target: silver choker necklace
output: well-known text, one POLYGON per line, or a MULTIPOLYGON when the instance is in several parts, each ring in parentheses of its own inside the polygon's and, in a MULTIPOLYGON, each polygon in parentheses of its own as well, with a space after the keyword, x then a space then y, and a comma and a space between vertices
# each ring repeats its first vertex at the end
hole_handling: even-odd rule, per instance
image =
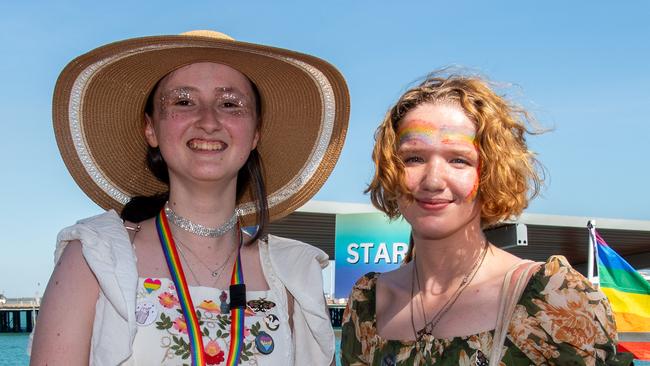
POLYGON ((177 214, 169 207, 168 203, 166 203, 164 208, 166 217, 176 226, 186 231, 199 236, 215 238, 223 235, 232 229, 237 222, 238 215, 237 214, 237 209, 229 220, 219 227, 213 228, 207 227, 193 222, 177 214))

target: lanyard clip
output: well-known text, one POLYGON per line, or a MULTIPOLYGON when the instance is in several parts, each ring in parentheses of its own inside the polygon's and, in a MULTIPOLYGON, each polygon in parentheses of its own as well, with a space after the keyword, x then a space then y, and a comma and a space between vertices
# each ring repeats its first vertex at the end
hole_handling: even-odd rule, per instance
POLYGON ((239 308, 246 308, 246 289, 245 284, 235 284, 230 286, 230 309, 239 308))

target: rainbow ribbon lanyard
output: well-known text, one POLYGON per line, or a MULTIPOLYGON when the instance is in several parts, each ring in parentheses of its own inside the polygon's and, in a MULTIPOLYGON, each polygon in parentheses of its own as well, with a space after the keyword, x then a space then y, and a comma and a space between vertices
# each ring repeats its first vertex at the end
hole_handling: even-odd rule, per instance
MULTIPOLYGON (((186 321, 189 340, 191 361, 193 366, 202 366, 206 365, 205 355, 201 331, 197 315, 194 308, 182 266, 170 228, 168 220, 163 210, 156 216, 156 225, 161 244, 171 276, 176 288, 183 315, 186 321)), ((239 244, 237 256, 232 270, 230 290, 231 339, 228 357, 226 365, 235 366, 239 364, 241 352, 243 348, 245 308, 246 306, 245 289, 240 252, 242 240, 242 232, 238 229, 239 244)))

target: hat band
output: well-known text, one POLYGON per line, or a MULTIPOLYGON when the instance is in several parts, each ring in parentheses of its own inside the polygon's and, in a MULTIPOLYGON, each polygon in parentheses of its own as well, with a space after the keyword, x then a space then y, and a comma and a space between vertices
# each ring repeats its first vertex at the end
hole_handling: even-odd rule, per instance
MULTIPOLYGON (((175 44, 139 47, 98 61, 86 67, 75 80, 71 90, 68 110, 70 133, 78 157, 88 175, 100 189, 113 199, 123 205, 130 201, 131 196, 109 180, 107 176, 100 168, 93 157, 87 144, 81 119, 83 102, 82 97, 87 86, 96 74, 105 67, 113 63, 129 56, 153 50, 180 48, 190 48, 185 44, 180 43, 175 44)), ((309 75, 317 86, 321 99, 322 107, 321 121, 316 142, 305 164, 294 178, 275 192, 270 193, 268 200, 269 209, 283 202, 296 193, 308 183, 317 171, 330 144, 335 123, 336 101, 332 86, 328 78, 318 69, 302 61, 290 57, 277 55, 257 50, 249 50, 221 45, 220 48, 229 48, 280 60, 301 69, 305 74, 309 75)), ((237 207, 242 215, 247 215, 255 212, 256 206, 250 202, 237 207)), ((192 46, 192 47, 211 48, 206 46, 192 46)))

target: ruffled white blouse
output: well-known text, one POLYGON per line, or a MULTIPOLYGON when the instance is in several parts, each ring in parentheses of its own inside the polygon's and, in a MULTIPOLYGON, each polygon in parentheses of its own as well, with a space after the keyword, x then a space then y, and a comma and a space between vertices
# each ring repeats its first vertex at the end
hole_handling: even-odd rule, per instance
MULTIPOLYGON (((138 308, 138 295, 146 279, 138 279, 135 252, 122 221, 115 211, 111 211, 83 220, 59 232, 55 254, 55 264, 66 245, 73 240, 79 240, 82 244, 82 254, 98 280, 100 291, 97 303, 91 343, 90 364, 103 366, 125 364, 134 354, 134 342, 139 331, 138 320, 143 321, 142 305, 138 308)), ((328 265, 328 256, 320 249, 298 241, 269 235, 267 241, 258 241, 261 262, 270 290, 268 295, 279 309, 286 314, 288 308, 286 290, 294 297, 293 330, 288 355, 295 365, 328 365, 332 362, 335 350, 335 341, 322 290, 322 269, 328 265)), ((283 336, 279 336, 275 342, 282 342, 283 336)), ((266 333, 273 336, 270 328, 266 333)), ((139 347, 139 342, 135 342, 135 347, 139 347)))

